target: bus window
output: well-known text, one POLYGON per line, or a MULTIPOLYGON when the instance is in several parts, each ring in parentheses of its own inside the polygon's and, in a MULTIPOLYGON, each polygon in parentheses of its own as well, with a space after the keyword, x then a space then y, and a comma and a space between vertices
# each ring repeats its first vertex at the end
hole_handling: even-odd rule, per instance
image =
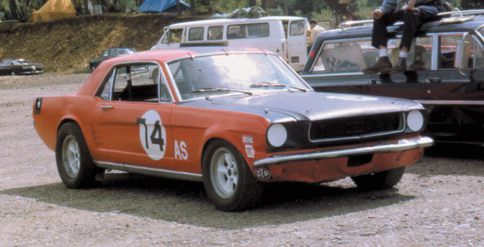
POLYGON ((222 40, 223 36, 223 26, 212 26, 214 27, 209 27, 208 30, 207 36, 207 40, 222 40))
POLYGON ((188 40, 191 41, 203 40, 203 36, 204 28, 202 27, 198 27, 194 28, 190 28, 189 30, 189 33, 188 40))

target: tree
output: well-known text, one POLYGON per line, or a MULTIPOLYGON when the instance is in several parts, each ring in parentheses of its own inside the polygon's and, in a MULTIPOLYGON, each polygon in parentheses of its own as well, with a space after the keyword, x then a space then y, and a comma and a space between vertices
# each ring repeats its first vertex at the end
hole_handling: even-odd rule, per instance
POLYGON ((88 0, 84 0, 84 14, 89 15, 90 14, 88 6, 88 0))
POLYGON ((267 11, 267 0, 261 0, 261 8, 266 11, 267 11))
POLYGON ((176 0, 177 11, 178 15, 181 15, 180 1, 178 0, 176 0))
POLYGON ((249 0, 249 7, 256 6, 256 0, 249 0))
POLYGON ((484 8, 484 2, 481 0, 466 0, 461 2, 461 5, 463 9, 480 9, 484 8))
POLYGON ((31 0, 9 0, 10 19, 15 19, 21 21, 28 21, 28 20, 30 16, 31 2, 32 4, 31 0))
POLYGON ((195 4, 195 0, 190 0, 190 12, 194 13, 196 10, 195 4))

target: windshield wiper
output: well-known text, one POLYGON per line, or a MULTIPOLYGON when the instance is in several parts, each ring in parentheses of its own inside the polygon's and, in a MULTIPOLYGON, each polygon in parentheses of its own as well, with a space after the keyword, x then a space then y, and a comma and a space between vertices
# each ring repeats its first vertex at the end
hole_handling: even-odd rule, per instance
POLYGON ((293 86, 289 86, 287 87, 295 89, 305 92, 307 92, 307 89, 302 88, 293 86))
POLYGON ((209 92, 215 92, 226 91, 237 92, 244 93, 250 95, 252 95, 252 92, 240 90, 233 89, 221 88, 201 88, 190 92, 190 94, 196 93, 209 92))
POLYGON ((261 87, 266 87, 271 86, 278 87, 291 88, 306 92, 307 92, 307 89, 302 88, 288 85, 275 83, 271 82, 258 82, 260 83, 251 84, 250 87, 256 87, 254 88, 261 87))

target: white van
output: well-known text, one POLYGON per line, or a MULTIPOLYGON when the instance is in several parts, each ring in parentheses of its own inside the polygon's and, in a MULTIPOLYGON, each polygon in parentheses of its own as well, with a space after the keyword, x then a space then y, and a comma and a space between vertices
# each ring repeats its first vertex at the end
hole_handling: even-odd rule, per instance
POLYGON ((307 32, 309 28, 309 24, 306 18, 298 17, 280 16, 276 17, 249 18, 237 18, 215 19, 178 23, 164 28, 164 34, 158 42, 151 50, 166 49, 172 49, 180 47, 180 43, 220 41, 227 42, 229 47, 243 47, 258 48, 268 50, 280 55, 294 70, 301 71, 307 58, 307 49, 308 45, 307 32))

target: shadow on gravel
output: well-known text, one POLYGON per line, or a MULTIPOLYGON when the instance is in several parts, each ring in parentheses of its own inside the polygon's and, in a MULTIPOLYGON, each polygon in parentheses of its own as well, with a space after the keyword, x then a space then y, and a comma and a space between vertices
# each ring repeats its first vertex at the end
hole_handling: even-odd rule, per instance
POLYGON ((417 174, 421 176, 444 175, 463 175, 484 177, 484 147, 477 145, 455 144, 437 144, 429 148, 425 149, 425 155, 423 159, 417 163, 406 168, 406 173, 410 173, 417 174))
POLYGON ((259 226, 276 225, 342 215, 350 213, 388 206, 414 199, 414 196, 399 194, 397 189, 391 189, 379 191, 360 191, 354 187, 346 188, 338 186, 294 184, 273 184, 268 187, 264 200, 258 207, 248 211, 231 213, 216 210, 206 197, 202 183, 189 182, 138 176, 121 176, 108 179, 100 188, 77 190, 69 190, 61 183, 50 184, 41 186, 20 188, 0 191, 0 194, 12 195, 33 198, 40 202, 78 209, 99 212, 109 212, 193 225, 226 229, 240 229, 259 226))

